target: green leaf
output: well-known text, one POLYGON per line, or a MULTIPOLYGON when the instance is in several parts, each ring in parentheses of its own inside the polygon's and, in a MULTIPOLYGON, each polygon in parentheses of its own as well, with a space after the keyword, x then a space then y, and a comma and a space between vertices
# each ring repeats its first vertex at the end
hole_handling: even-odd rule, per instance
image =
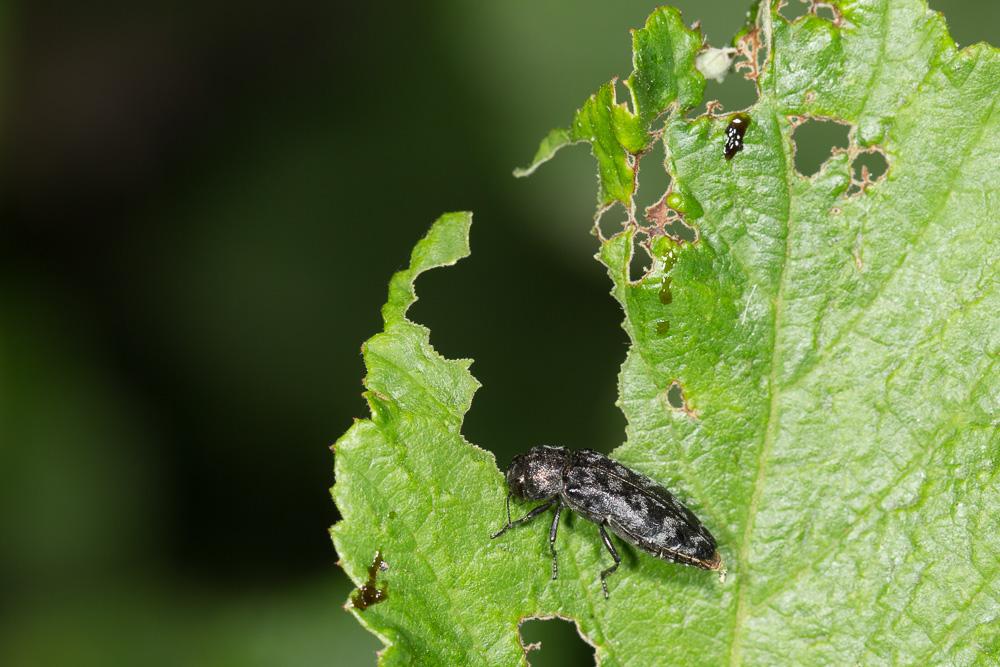
POLYGON ((705 83, 704 78, 694 67, 694 60, 701 47, 702 39, 699 32, 685 27, 679 11, 671 7, 661 7, 653 12, 642 29, 633 31, 633 72, 625 84, 631 92, 632 108, 617 101, 617 78, 602 86, 576 113, 571 128, 553 130, 542 141, 531 164, 513 172, 518 177, 530 175, 543 163, 551 159, 560 148, 573 143, 588 142, 598 162, 598 206, 602 211, 617 202, 630 206, 635 189, 635 157, 647 150, 651 142, 649 131, 651 123, 667 109, 676 106, 686 110, 700 102, 705 83))
MULTIPOLYGON (((389 599, 354 614, 388 644, 384 664, 524 664, 517 627, 523 618, 556 615, 575 620, 603 664, 994 664, 1000 656, 1000 374, 1000 126, 996 106, 1000 84, 1000 53, 983 43, 959 51, 923 0, 855 0, 836 4, 836 23, 809 14, 791 24, 763 7, 759 32, 765 63, 743 150, 729 162, 721 156, 728 116, 683 117, 678 104, 661 126, 669 173, 688 210, 698 210, 698 242, 679 244, 635 220, 631 202, 625 230, 602 243, 598 258, 607 268, 631 343, 620 376, 620 404, 627 418, 626 442, 612 456, 674 489, 715 535, 731 576, 721 585, 713 574, 632 551, 602 597, 598 574, 609 562, 593 524, 564 520, 559 537, 560 577, 551 582, 545 520, 488 539, 503 524, 505 487, 491 455, 463 441, 460 424, 476 386, 465 362, 445 361, 430 349, 427 330, 403 319, 417 273, 464 256, 468 217, 445 216, 415 250, 412 267, 393 278, 384 331, 365 345, 371 419, 357 422, 337 444, 335 499, 344 517, 332 533, 346 571, 360 586, 378 549, 391 567, 377 576, 389 599), (854 127, 851 147, 832 156, 812 179, 795 172, 793 130, 800 116, 830 117, 854 127), (874 183, 854 181, 854 160, 866 150, 880 150, 888 159, 887 175, 874 183), (648 269, 639 281, 629 279, 633 253, 648 251, 648 269), (680 407, 667 395, 682 391, 680 407)), ((640 117, 614 103, 613 88, 604 87, 586 116, 602 149, 625 160, 641 140, 632 133, 640 117)), ((649 99, 677 99, 669 83, 658 83, 649 99)))
POLYGON ((685 28, 680 12, 672 7, 661 7, 651 14, 643 28, 632 32, 634 70, 626 83, 632 94, 633 106, 644 127, 648 128, 651 122, 676 102, 682 109, 688 109, 700 103, 705 84, 704 78, 694 69, 695 58, 702 45, 703 40, 700 31, 685 28))
POLYGON ((519 178, 531 175, 539 166, 553 158, 558 150, 567 145, 573 143, 573 135, 569 130, 562 128, 557 128, 550 131, 548 135, 542 140, 530 165, 524 168, 518 168, 513 171, 514 176, 519 178))

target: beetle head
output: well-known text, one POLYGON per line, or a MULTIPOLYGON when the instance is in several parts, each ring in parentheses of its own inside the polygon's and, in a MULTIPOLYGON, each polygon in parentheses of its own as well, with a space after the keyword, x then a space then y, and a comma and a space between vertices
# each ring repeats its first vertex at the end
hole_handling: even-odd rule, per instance
POLYGON ((525 500, 539 500, 553 497, 563 491, 562 473, 568 462, 569 453, 565 448, 549 446, 537 446, 525 453, 514 458, 506 474, 508 488, 515 497, 525 500))

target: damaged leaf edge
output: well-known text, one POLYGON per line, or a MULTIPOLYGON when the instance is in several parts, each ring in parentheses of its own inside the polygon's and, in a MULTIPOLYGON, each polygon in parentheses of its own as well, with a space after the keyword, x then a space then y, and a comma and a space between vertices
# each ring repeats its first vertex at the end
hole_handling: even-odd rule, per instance
MULTIPOLYGON (((424 271, 452 266, 470 255, 469 235, 472 221, 472 212, 460 211, 442 214, 415 245, 411 253, 409 265, 393 274, 387 289, 387 302, 382 306, 383 329, 365 341, 362 347, 366 370, 364 395, 369 406, 370 415, 366 418, 355 418, 351 426, 330 447, 334 454, 334 483, 329 490, 335 505, 340 508, 337 498, 340 461, 337 452, 341 443, 353 437, 359 428, 372 427, 378 430, 382 428, 376 421, 374 408, 368 395, 374 393, 368 386, 368 360, 365 350, 368 342, 378 336, 392 335, 390 327, 413 327, 428 336, 424 342, 428 353, 446 362, 462 364, 478 389, 478 382, 468 369, 472 359, 450 359, 437 352, 429 342, 430 328, 407 318, 407 310, 418 300, 415 285, 417 279, 424 271), (461 244, 437 256, 426 251, 435 249, 435 242, 450 231, 452 237, 461 239, 461 244), (399 300, 401 287, 404 291, 405 299, 399 300)), ((386 652, 397 644, 390 634, 378 629, 366 618, 369 614, 353 606, 351 597, 367 580, 367 570, 362 564, 360 573, 353 573, 351 564, 342 557, 336 562, 355 586, 344 601, 342 608, 356 618, 362 627, 376 637, 384 645, 376 653, 380 665, 386 652)), ((497 478, 498 485, 502 484, 503 476, 492 452, 469 442, 461 433, 461 421, 456 429, 462 443, 471 449, 497 478)), ((328 533, 338 554, 342 553, 339 535, 348 518, 342 515, 341 519, 329 528, 328 533)), ((463 419, 472 402, 464 406, 463 419)))

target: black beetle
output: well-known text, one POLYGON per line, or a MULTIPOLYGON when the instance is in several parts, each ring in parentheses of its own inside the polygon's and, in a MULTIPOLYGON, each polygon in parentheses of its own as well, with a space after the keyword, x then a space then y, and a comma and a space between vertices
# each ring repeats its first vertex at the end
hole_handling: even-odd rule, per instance
POLYGON ((605 578, 617 570, 621 559, 607 532, 606 527, 627 542, 658 558, 704 569, 725 572, 715 539, 692 512, 653 480, 593 450, 574 451, 554 446, 538 446, 514 458, 506 474, 509 491, 507 498, 507 524, 490 538, 496 538, 512 527, 528 522, 554 506, 555 513, 549 533, 549 543, 553 558, 552 579, 556 579, 558 571, 555 541, 562 508, 567 507, 597 524, 604 544, 614 560, 614 564, 600 573, 605 599, 609 596, 605 578), (526 500, 542 500, 546 501, 516 521, 510 521, 510 496, 526 500))
POLYGON ((742 151, 744 145, 743 140, 750 123, 750 117, 745 114, 737 114, 732 117, 726 129, 725 133, 726 137, 724 149, 724 156, 727 161, 732 159, 738 152, 742 151))

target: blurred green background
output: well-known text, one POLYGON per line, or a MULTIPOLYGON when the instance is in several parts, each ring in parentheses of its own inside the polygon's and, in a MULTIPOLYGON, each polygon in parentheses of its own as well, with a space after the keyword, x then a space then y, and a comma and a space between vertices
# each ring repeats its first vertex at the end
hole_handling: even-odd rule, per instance
MULTIPOLYGON (((378 330, 387 281, 434 218, 446 210, 473 209, 472 258, 421 278, 413 318, 431 326, 434 345, 447 356, 475 357, 474 373, 483 383, 464 427, 468 439, 495 452, 502 467, 517 452, 542 442, 609 450, 623 438, 623 418, 613 404, 625 340, 589 231, 594 199, 594 167, 585 148, 571 150, 524 182, 509 173, 529 159, 544 132, 563 123, 599 83, 630 70, 628 28, 640 26, 656 2, 525 0, 490 3, 455 0, 409 3, 150 4, 45 2, 0 2, 0 635, 0 665, 373 665, 376 643, 341 608, 350 589, 326 533, 338 516, 330 500, 333 440, 362 415, 360 343, 378 330)), ((939 0, 958 42, 1000 41, 1000 7, 994 1, 939 0)), ((566 622, 528 623, 525 640, 546 642, 532 664, 582 664, 591 653, 566 622)), ((700 19, 711 42, 721 46, 742 23, 747 1, 678 1, 688 21, 700 19)), ((707 90, 733 110, 753 101, 750 85, 735 78, 707 90)), ((667 180, 647 169, 639 203, 655 201, 667 180)), ((823 139, 802 151, 823 155, 823 139)))

